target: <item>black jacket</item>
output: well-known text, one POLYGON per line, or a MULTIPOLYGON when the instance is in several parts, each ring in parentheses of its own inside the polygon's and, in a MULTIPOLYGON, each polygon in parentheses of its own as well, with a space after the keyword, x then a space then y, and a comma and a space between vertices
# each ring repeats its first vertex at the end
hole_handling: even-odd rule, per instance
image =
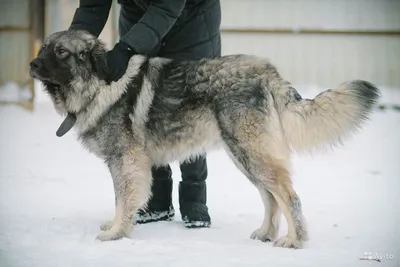
MULTIPOLYGON (((149 52, 157 45, 158 45, 171 29, 181 14, 184 9, 193 8, 197 5, 208 0, 155 0, 151 1, 147 0, 117 0, 119 4, 132 6, 143 11, 143 15, 140 19, 129 31, 125 36, 121 36, 120 39, 138 53, 145 54, 149 52)), ((79 6, 76 10, 71 25, 68 29, 83 29, 88 31, 98 37, 103 29, 107 21, 112 3, 112 0, 80 0, 79 6)))

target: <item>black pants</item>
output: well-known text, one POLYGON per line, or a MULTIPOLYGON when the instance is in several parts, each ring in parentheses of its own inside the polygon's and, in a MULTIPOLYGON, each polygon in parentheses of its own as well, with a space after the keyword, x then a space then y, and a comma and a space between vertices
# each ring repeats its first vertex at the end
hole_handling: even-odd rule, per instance
MULTIPOLYGON (((205 181, 207 177, 207 164, 205 155, 193 161, 189 162, 184 162, 180 164, 180 168, 182 176, 182 182, 198 182, 205 181)), ((170 179, 172 174, 172 171, 169 165, 157 168, 152 168, 152 175, 155 180, 170 179)))
MULTIPOLYGON (((195 60, 203 58, 212 58, 221 56, 221 46, 220 31, 221 13, 219 0, 209 0, 197 5, 183 10, 182 14, 173 27, 163 40, 148 56, 158 56, 182 60, 195 60)), ((183 182, 198 182, 205 181, 207 177, 207 168, 206 155, 188 163, 183 162, 180 166, 183 182)), ((119 24, 119 32, 120 36, 125 35, 134 24, 138 22, 145 11, 134 5, 133 0, 131 4, 127 4, 121 5, 119 24)), ((170 166, 169 165, 159 168, 152 168, 153 179, 157 182, 157 180, 171 179, 172 173, 170 166)))

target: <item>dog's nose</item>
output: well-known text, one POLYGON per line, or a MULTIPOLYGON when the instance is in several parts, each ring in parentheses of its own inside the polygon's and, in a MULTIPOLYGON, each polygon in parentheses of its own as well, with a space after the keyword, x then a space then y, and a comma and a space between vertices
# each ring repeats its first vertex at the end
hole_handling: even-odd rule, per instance
POLYGON ((38 59, 35 59, 31 61, 30 64, 31 69, 35 69, 39 68, 42 64, 42 61, 38 59))

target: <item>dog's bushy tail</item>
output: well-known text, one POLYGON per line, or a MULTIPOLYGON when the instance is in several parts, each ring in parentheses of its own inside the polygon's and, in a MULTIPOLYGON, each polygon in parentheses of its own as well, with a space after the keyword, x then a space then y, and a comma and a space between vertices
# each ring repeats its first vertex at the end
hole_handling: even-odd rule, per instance
POLYGON ((372 84, 366 81, 360 80, 355 80, 341 84, 337 89, 325 91, 319 94, 313 99, 302 99, 292 87, 292 92, 287 92, 286 98, 290 95, 294 95, 297 97, 289 97, 281 107, 280 112, 281 122, 288 142, 294 151, 303 152, 324 149, 330 146, 341 144, 343 140, 361 128, 364 121, 366 121, 373 110, 380 95, 379 90, 372 84))

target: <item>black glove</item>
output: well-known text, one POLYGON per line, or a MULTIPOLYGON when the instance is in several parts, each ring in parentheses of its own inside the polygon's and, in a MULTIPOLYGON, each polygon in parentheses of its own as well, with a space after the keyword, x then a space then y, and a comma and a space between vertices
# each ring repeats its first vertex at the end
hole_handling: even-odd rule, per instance
POLYGON ((112 81, 116 81, 120 79, 125 73, 127 69, 130 58, 135 54, 134 50, 126 44, 122 42, 118 42, 114 47, 114 48, 106 53, 107 65, 107 76, 106 81, 109 85, 112 81))

